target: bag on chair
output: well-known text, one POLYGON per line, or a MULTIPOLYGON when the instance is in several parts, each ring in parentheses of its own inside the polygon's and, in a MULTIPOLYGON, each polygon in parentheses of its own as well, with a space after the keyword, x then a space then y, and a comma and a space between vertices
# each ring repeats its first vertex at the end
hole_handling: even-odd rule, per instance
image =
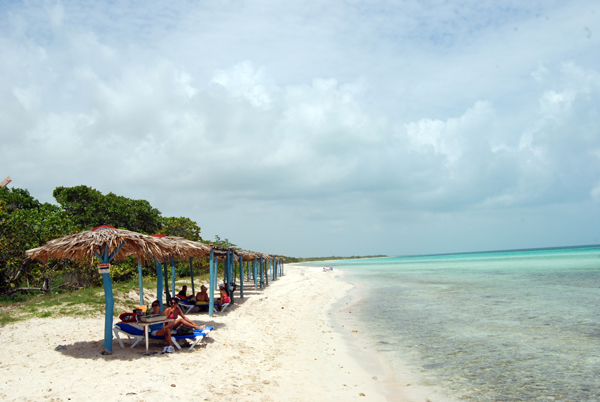
POLYGON ((188 335, 192 335, 194 332, 193 328, 185 325, 183 325, 177 329, 177 336, 188 335))

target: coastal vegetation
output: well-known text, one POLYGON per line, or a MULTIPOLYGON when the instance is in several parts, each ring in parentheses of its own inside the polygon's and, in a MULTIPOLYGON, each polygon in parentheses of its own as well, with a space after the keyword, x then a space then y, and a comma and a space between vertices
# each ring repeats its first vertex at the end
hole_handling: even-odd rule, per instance
MULTIPOLYGON (((0 325, 22 318, 52 314, 81 315, 98 313, 103 307, 103 294, 100 277, 95 266, 88 261, 50 260, 46 263, 28 258, 25 254, 26 250, 41 246, 50 240, 103 225, 108 225, 146 234, 164 234, 231 248, 238 247, 227 239, 216 235, 214 240, 209 242, 202 239, 200 226, 188 217, 163 217, 161 212, 145 200, 136 200, 110 193, 104 195, 100 191, 84 185, 70 187, 57 187, 52 193, 58 205, 38 201, 25 189, 0 187, 0 325)), ((115 301, 128 309, 139 303, 139 296, 131 297, 128 290, 137 288, 137 262, 133 256, 126 260, 114 262, 111 266, 111 276, 115 286, 115 301)), ((151 289, 156 287, 155 266, 151 261, 146 261, 142 268, 145 286, 151 289)), ((285 258, 285 263, 363 258, 358 256, 344 257, 339 256, 306 258, 280 256, 285 258)), ((194 276, 200 280, 208 276, 208 259, 193 259, 194 276)), ((190 274, 190 263, 176 263, 177 278, 187 278, 190 274)))
MULTIPOLYGON (((101 279, 96 270, 88 261, 64 261, 50 260, 46 264, 26 258, 25 251, 40 246, 53 239, 93 228, 100 225, 107 225, 147 234, 157 233, 182 237, 195 241, 203 241, 200 235, 201 228, 197 223, 186 217, 163 217, 159 210, 151 206, 148 201, 131 199, 111 193, 104 195, 96 189, 81 185, 74 187, 57 187, 52 194, 59 205, 38 202, 26 189, 14 188, 0 188, 0 295, 12 295, 19 292, 62 290, 71 290, 100 285, 101 279)), ((137 276, 137 262, 131 257, 127 260, 113 263, 111 272, 114 282, 127 281, 137 276)), ((202 261, 195 261, 194 268, 199 276, 206 271, 208 266, 202 261)), ((143 275, 152 277, 155 267, 148 261, 143 268, 143 275)), ((227 239, 221 240, 218 236, 214 244, 227 246, 231 244, 227 239)), ((189 272, 189 264, 177 265, 177 270, 189 272)))

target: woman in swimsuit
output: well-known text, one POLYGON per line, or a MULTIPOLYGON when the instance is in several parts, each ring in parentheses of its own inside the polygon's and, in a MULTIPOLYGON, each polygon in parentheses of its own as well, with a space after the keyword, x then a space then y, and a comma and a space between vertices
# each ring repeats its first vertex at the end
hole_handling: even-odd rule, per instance
POLYGON ((188 319, 178 307, 178 300, 174 297, 171 301, 171 306, 165 309, 164 314, 170 319, 174 319, 174 329, 178 328, 182 325, 186 325, 195 329, 202 329, 203 327, 199 326, 192 321, 188 319))
MULTIPOLYGON (((166 352, 171 353, 174 351, 173 344, 171 338, 171 332, 174 326, 174 322, 168 322, 166 323, 160 323, 154 324, 149 326, 150 334, 158 336, 164 336, 166 341, 168 345, 166 352)), ((153 314, 160 314, 160 306, 158 300, 157 300, 152 303, 153 314)))
POLYGON ((220 290, 220 304, 223 304, 230 303, 230 298, 226 291, 224 287, 221 287, 220 290))

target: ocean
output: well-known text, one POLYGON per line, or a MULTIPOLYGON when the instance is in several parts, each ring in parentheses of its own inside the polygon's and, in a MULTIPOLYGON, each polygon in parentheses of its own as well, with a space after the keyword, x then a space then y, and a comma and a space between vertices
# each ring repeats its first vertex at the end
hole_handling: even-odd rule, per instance
POLYGON ((337 313, 351 317, 364 335, 361 341, 375 353, 381 356, 396 376, 407 369, 416 375, 419 386, 437 388, 450 400, 493 401, 600 401, 600 246, 580 247, 354 260, 314 263, 310 265, 332 267, 344 271, 344 279, 356 285, 355 301, 337 313))

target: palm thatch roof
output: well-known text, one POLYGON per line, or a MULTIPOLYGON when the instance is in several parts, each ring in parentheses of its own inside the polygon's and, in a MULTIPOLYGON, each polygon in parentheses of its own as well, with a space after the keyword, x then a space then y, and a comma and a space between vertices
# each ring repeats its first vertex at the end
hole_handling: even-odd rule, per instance
POLYGON ((258 257, 258 254, 256 253, 244 250, 238 250, 238 252, 242 257, 244 261, 249 261, 253 260, 258 257))
POLYGON ((102 254, 104 247, 108 245, 108 254, 113 253, 124 242, 123 246, 113 259, 120 260, 133 255, 143 261, 147 258, 164 258, 171 255, 173 251, 168 244, 150 236, 130 231, 107 226, 102 226, 93 229, 49 241, 45 245, 26 251, 27 256, 33 259, 38 259, 46 262, 51 258, 62 260, 66 259, 75 260, 87 259, 91 261, 97 253, 102 254))
POLYGON ((152 235, 152 237, 166 244, 170 250, 169 257, 178 260, 185 260, 191 257, 202 258, 210 256, 211 246, 209 245, 194 241, 189 240, 181 237, 162 235, 152 235))

